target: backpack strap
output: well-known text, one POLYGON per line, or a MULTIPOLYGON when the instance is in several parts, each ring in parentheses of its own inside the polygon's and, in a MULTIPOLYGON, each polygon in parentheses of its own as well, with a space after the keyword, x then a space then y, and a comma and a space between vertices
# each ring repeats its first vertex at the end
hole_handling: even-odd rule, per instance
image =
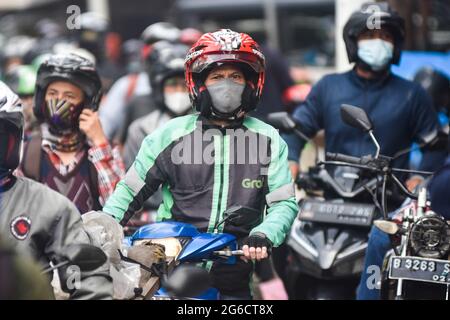
POLYGON ((98 178, 98 173, 96 168, 94 164, 89 161, 89 175, 90 183, 92 190, 91 189, 93 200, 94 198, 94 210, 101 210, 101 207, 99 198, 100 196, 98 178))
POLYGON ((40 134, 36 134, 25 144, 22 164, 21 169, 24 175, 25 176, 36 181, 40 181, 41 156, 42 154, 42 138, 40 134))

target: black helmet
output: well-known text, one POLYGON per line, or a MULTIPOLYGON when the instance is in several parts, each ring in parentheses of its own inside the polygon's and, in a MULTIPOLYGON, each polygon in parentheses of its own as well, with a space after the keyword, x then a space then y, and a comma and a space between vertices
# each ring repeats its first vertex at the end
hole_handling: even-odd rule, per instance
POLYGON ((387 28, 392 34, 394 38, 394 51, 392 61, 393 64, 398 64, 405 35, 404 19, 397 14, 386 2, 374 3, 376 2, 370 2, 362 5, 360 10, 353 13, 344 27, 343 32, 343 36, 349 60, 349 62, 354 62, 358 61, 357 50, 358 50, 357 41, 357 37, 364 31, 377 27, 377 23, 379 22, 381 28, 387 28))
POLYGON ((158 22, 148 26, 142 33, 141 36, 142 41, 147 45, 152 44, 158 41, 163 40, 174 42, 178 40, 180 36, 180 29, 168 22, 158 22))
POLYGON ((147 68, 149 77, 153 90, 152 94, 155 101, 158 105, 164 105, 164 96, 163 92, 165 79, 166 80, 171 77, 177 76, 184 77, 184 60, 189 49, 186 45, 180 44, 176 44, 165 41, 160 41, 155 43, 152 51, 147 59, 147 68))
POLYGON ((20 153, 23 139, 24 121, 22 103, 16 94, 4 83, 0 81, 0 168, 3 174, 6 171, 12 171, 18 167, 20 160, 20 153))
POLYGON ((439 71, 435 69, 428 67, 419 69, 415 75, 413 81, 418 83, 428 92, 431 97, 433 101, 433 105, 435 108, 444 107, 449 108, 450 92, 450 79, 446 75, 439 71))
POLYGON ((86 96, 84 105, 90 108, 94 111, 98 110, 100 101, 102 94, 101 85, 101 81, 94 65, 90 60, 74 54, 70 53, 68 54, 52 55, 40 65, 37 75, 34 103, 34 114, 39 121, 44 121, 45 92, 49 84, 56 80, 61 80, 70 82, 77 86, 83 91, 86 96))

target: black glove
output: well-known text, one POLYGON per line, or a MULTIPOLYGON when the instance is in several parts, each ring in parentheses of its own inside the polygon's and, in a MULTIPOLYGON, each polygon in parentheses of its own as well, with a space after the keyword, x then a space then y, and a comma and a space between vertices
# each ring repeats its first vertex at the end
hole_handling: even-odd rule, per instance
POLYGON ((267 248, 267 253, 270 254, 272 246, 273 246, 272 242, 267 238, 265 234, 257 232, 252 234, 243 241, 242 246, 247 245, 251 248, 252 247, 258 248, 259 246, 260 248, 265 247, 267 248))

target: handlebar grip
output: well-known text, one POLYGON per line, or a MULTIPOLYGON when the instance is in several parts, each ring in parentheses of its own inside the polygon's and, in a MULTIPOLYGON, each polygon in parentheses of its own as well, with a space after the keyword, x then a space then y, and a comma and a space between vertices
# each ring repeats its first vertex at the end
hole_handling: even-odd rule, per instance
POLYGON ((350 156, 338 153, 331 153, 327 152, 326 155, 327 159, 334 161, 338 161, 345 162, 352 164, 361 164, 361 158, 350 156))

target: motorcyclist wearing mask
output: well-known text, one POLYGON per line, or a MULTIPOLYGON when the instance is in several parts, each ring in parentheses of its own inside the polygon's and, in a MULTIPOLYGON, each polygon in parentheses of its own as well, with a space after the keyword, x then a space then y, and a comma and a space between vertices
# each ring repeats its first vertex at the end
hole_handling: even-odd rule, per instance
MULTIPOLYGON (((380 143, 382 154, 392 156, 399 151, 410 147, 413 141, 428 142, 436 137, 438 129, 437 117, 428 94, 417 84, 399 77, 390 72, 390 64, 398 64, 404 37, 404 20, 385 3, 366 3, 357 11, 352 14, 344 28, 344 38, 350 63, 355 62, 354 68, 350 71, 340 74, 327 75, 314 86, 306 101, 294 111, 293 116, 304 134, 312 138, 321 128, 325 130, 326 151, 357 156, 375 153, 375 147, 367 135, 361 135, 357 130, 345 124, 340 118, 340 105, 345 103, 361 107, 368 113, 374 124, 374 133, 380 143), (375 21, 375 25, 371 25, 370 21, 375 21)), ((293 135, 286 135, 285 138, 289 146, 289 157, 293 174, 298 175, 298 159, 301 151, 306 142, 293 135)), ((408 168, 408 154, 395 160, 395 167, 408 168)), ((409 179, 407 183, 410 190, 423 179, 416 176, 409 179)))
MULTIPOLYGON (((65 197, 41 184, 26 178, 13 176, 13 172, 19 165, 23 139, 24 120, 21 101, 4 83, 0 81, 0 233, 5 243, 20 254, 26 255, 40 263, 41 267, 47 267, 50 262, 56 263, 58 255, 66 245, 77 243, 90 243, 90 239, 83 226, 81 218, 75 206, 65 197)), ((82 272, 80 285, 70 289, 65 285, 66 281, 62 281, 63 289, 69 292, 71 299, 111 299, 113 291, 112 282, 109 276, 109 265, 105 265, 92 272, 86 273, 82 272)), ((59 277, 64 280, 70 275, 60 269, 59 277)), ((2 273, 7 271, 1 269, 2 273)))
MULTIPOLYGON (((305 102, 297 107, 293 113, 293 117, 302 132, 309 137, 313 137, 319 130, 324 129, 325 135, 325 151, 350 155, 358 157, 369 154, 374 154, 376 149, 370 137, 344 123, 340 115, 340 105, 351 104, 364 109, 374 123, 374 134, 381 147, 381 155, 394 156, 398 151, 409 149, 413 142, 429 142, 436 138, 439 126, 436 113, 433 108, 430 97, 420 85, 399 77, 390 72, 390 64, 398 64, 404 39, 404 20, 384 2, 362 4, 362 8, 352 14, 344 27, 343 34, 349 60, 355 63, 353 69, 344 73, 327 75, 320 80, 312 89, 305 102)), ((292 175, 296 177, 299 170, 298 159, 306 142, 292 134, 283 136, 289 147, 289 158, 292 175)), ((423 180, 422 176, 398 177, 405 182, 410 190, 423 180)), ((393 167, 408 168, 408 153, 394 161, 393 167)), ((388 203, 393 206, 400 205, 400 201, 388 203)), ((277 261, 285 259, 287 257, 277 257, 277 261)))
MULTIPOLYGON (((162 185, 163 201, 158 211, 158 220, 173 220, 191 223, 202 231, 213 232, 214 226, 227 208, 237 205, 250 207, 261 212, 260 219, 251 225, 234 227, 227 223, 218 227, 219 232, 223 231, 234 234, 243 248, 246 259, 260 260, 266 258, 271 247, 282 243, 293 222, 298 209, 287 161, 287 146, 274 128, 246 114, 257 106, 264 83, 264 57, 258 45, 249 35, 225 29, 215 32, 204 34, 190 50, 185 59, 185 78, 193 105, 198 112, 173 119, 146 137, 134 162, 102 210, 118 219, 123 226, 141 208, 144 201, 162 185), (267 209, 265 218, 262 212, 267 209)), ((253 264, 239 259, 235 265, 215 263, 205 265, 211 272, 213 284, 220 291, 222 298, 251 299, 249 286, 253 264)))
POLYGON ((52 55, 41 65, 38 71, 34 104, 34 113, 41 125, 41 133, 35 136, 25 145, 24 156, 20 169, 23 175, 44 184, 68 197, 76 206, 82 214, 92 210, 100 209, 114 189, 118 182, 125 173, 122 159, 117 148, 112 148, 104 134, 97 113, 98 105, 101 95, 101 83, 93 63, 86 59, 74 54, 52 55))

